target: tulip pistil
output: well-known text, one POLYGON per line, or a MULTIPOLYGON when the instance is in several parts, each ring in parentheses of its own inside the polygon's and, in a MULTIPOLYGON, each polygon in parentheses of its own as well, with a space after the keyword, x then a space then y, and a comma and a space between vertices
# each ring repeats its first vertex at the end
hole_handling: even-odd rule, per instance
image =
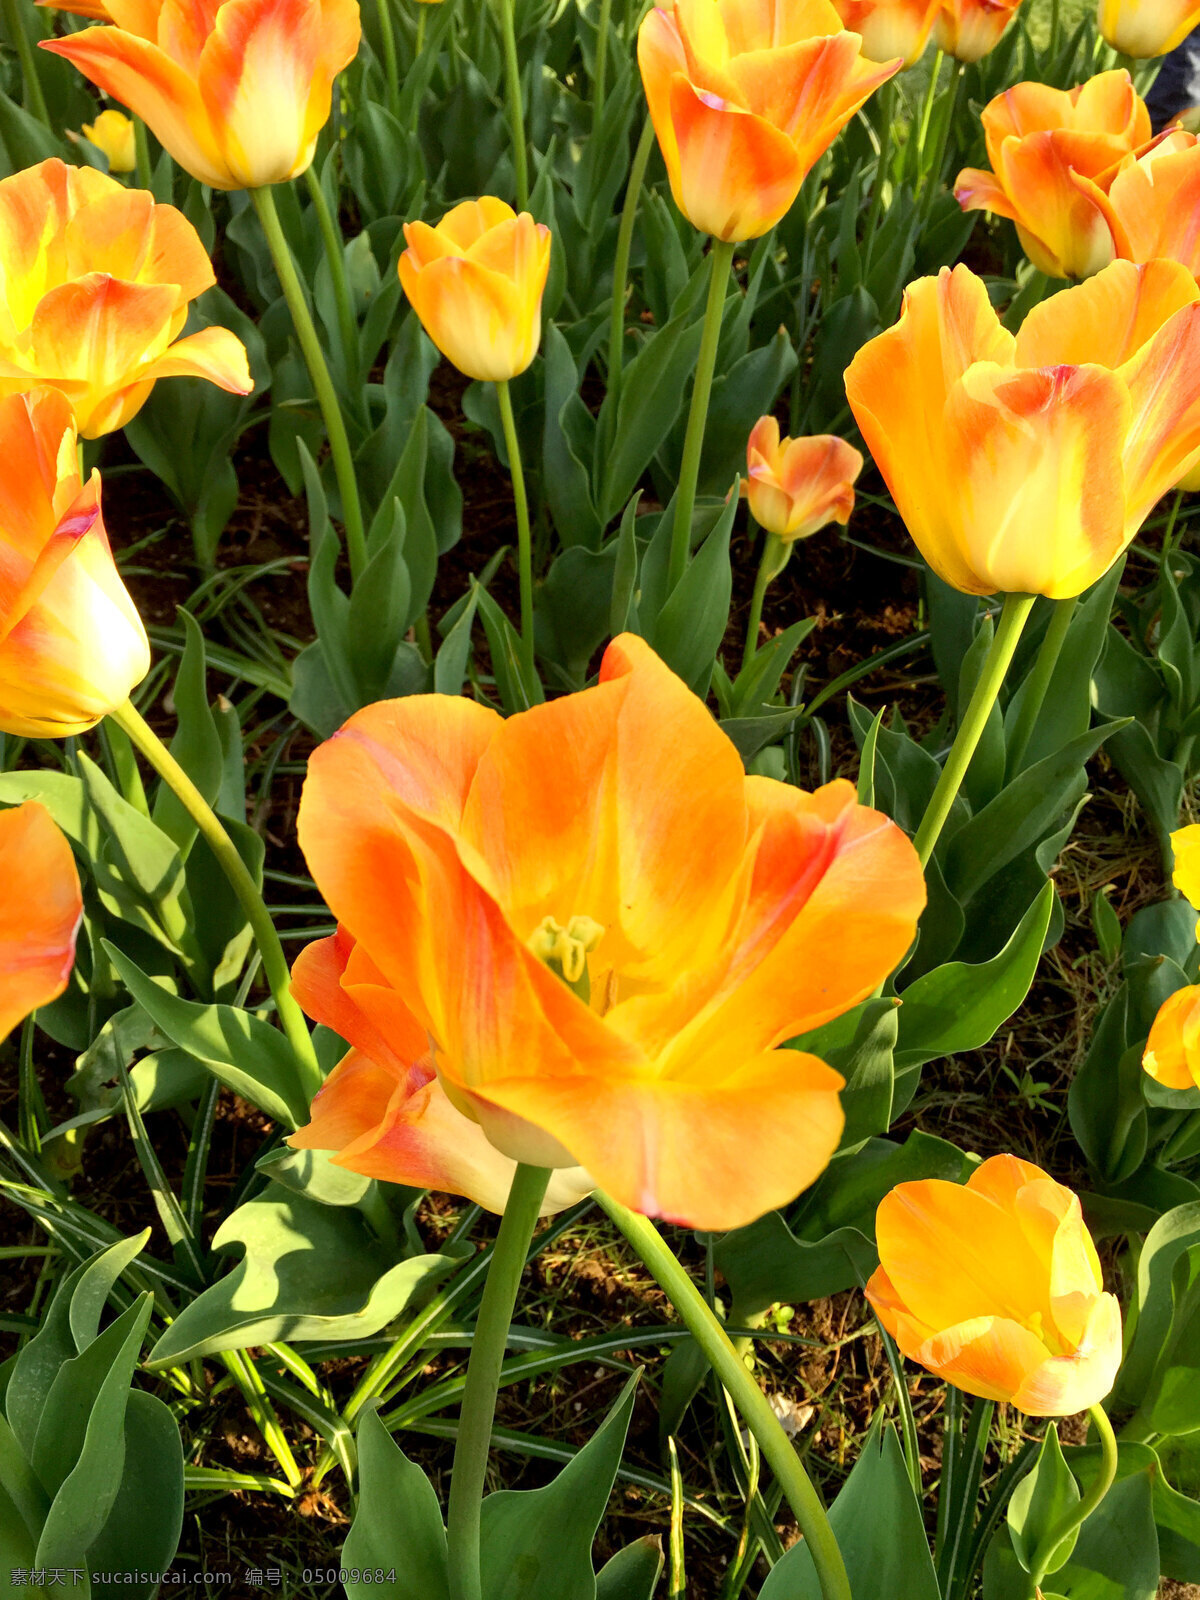
POLYGON ((542 920, 529 942, 529 947, 537 958, 558 973, 568 985, 587 1002, 591 999, 587 958, 597 947, 604 933, 603 926, 585 915, 572 916, 565 928, 549 915, 542 920))

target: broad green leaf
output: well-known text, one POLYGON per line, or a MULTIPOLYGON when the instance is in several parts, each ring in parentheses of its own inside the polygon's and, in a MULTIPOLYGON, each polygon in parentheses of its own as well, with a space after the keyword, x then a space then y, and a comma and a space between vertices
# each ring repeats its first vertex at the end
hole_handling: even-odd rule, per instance
MULTIPOLYGON (((342 1552, 342 1566, 366 1570, 395 1569, 395 1581, 385 1588, 392 1600, 449 1600, 446 1536, 436 1494, 424 1472, 405 1457, 374 1409, 365 1412, 358 1432, 359 1494, 357 1511, 342 1552)), ((379 1585, 349 1581, 345 1586, 349 1600, 374 1600, 380 1591, 379 1585)))
MULTIPOLYGON (((177 725, 169 750, 209 804, 213 804, 220 789, 223 770, 223 749, 208 700, 204 634, 195 618, 184 608, 179 613, 186 640, 176 673, 173 696, 177 725)), ((194 821, 166 782, 161 782, 154 800, 152 817, 155 824, 172 841, 185 861, 199 832, 194 821)))
POLYGON ((652 1600, 664 1565, 661 1541, 658 1536, 647 1535, 624 1548, 611 1558, 596 1577, 596 1600, 652 1600))
POLYGON ((152 1581, 133 1581, 133 1574, 160 1572, 169 1569, 178 1547, 184 1513, 184 1461, 179 1429, 168 1407, 155 1396, 135 1388, 128 1396, 124 1420, 124 1468, 117 1493, 102 1529, 89 1547, 88 1558, 92 1571, 122 1573, 122 1579, 104 1585, 92 1579, 91 1600, 119 1600, 127 1595, 139 1600, 153 1600, 160 1586, 152 1581))
POLYGON ((1137 1313, 1133 1336, 1113 1392, 1124 1406, 1134 1408, 1149 1400, 1155 1386, 1155 1376, 1163 1353, 1170 1343, 1175 1306, 1171 1287, 1177 1261, 1200 1246, 1200 1201, 1178 1206, 1160 1218, 1148 1234, 1138 1259, 1137 1313))

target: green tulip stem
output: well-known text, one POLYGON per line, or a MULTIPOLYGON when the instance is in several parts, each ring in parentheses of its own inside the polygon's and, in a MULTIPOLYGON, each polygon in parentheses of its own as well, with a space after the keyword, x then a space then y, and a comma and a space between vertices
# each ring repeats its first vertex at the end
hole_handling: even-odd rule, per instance
POLYGON ((1050 1562, 1066 1538, 1083 1525, 1104 1499, 1116 1478, 1118 1466, 1118 1445, 1110 1420, 1101 1405, 1097 1404, 1088 1408, 1089 1416, 1098 1433, 1102 1451, 1101 1471, 1085 1495, 1050 1528, 1038 1548, 1031 1573, 1031 1600, 1039 1593, 1050 1562))
POLYGON ((948 104, 946 114, 941 123, 934 156, 924 175, 926 185, 923 214, 927 215, 940 182, 952 128, 956 113, 965 64, 955 61, 948 92, 948 104))
POLYGON ((48 110, 40 78, 36 54, 26 29, 21 0, 2 0, 5 29, 16 50, 21 70, 22 82, 29 112, 49 130, 55 132, 48 110))
POLYGON ((414 52, 414 57, 419 57, 424 47, 427 18, 426 6, 419 0, 414 52))
POLYGON ((765 594, 770 582, 784 570, 791 553, 792 545, 764 530, 764 542, 752 597, 743 654, 742 667, 744 671, 749 666, 757 653, 765 594))
MULTIPOLYGON (((918 131, 912 143, 916 161, 915 183, 919 186, 924 154, 927 142, 933 107, 936 99, 942 64, 945 58, 944 52, 939 48, 936 52, 926 93, 921 112, 918 131)), ((912 172, 911 165, 908 170, 912 172)))
POLYGON ((892 151, 892 129, 895 107, 896 79, 890 78, 881 86, 878 97, 880 118, 879 135, 879 149, 869 211, 864 234, 864 271, 869 268, 882 209, 883 193, 888 173, 892 151))
POLYGON ((603 108, 605 98, 607 53, 611 18, 612 0, 600 0, 600 11, 595 51, 593 83, 593 130, 597 127, 603 108))
POLYGON ((813 1560, 823 1600, 852 1600, 845 1566, 824 1508, 795 1448, 712 1308, 649 1219, 633 1212, 600 1190, 594 1196, 634 1249, 669 1298, 741 1414, 796 1518, 813 1560))
POLYGON ((974 691, 959 727, 951 750, 913 841, 923 866, 927 865, 962 783, 1001 687, 1036 597, 1032 595, 1009 594, 1005 596, 999 624, 974 691))
POLYGON ((501 0, 499 10, 504 59, 505 89, 508 106, 518 213, 527 211, 529 206, 528 162, 521 81, 515 29, 514 0, 501 0))
POLYGON ((669 559, 667 595, 675 589, 686 571, 705 428, 721 329, 726 290, 736 244, 714 238, 710 252, 711 274, 676 497, 669 559))
POLYGON ((633 231, 646 170, 655 139, 653 123, 647 115, 632 162, 626 188, 618 234, 614 267, 608 350, 607 392, 615 400, 619 392, 623 363, 625 328, 624 322, 633 231))
POLYGON ((217 815, 172 754, 129 700, 108 714, 172 790, 207 843, 234 892, 250 924, 285 1036, 292 1047, 304 1096, 310 1100, 322 1084, 322 1075, 304 1016, 291 992, 288 964, 277 933, 257 885, 217 815))
POLYGON ((1184 489, 1178 489, 1175 494, 1162 540, 1161 551, 1161 561, 1165 563, 1169 557, 1172 547, 1180 509, 1184 493, 1184 489))
POLYGON ((496 382, 496 388, 511 476, 518 530, 518 568, 520 597, 521 633, 528 665, 532 667, 534 659, 534 628, 531 525, 519 441, 514 418, 508 380, 496 382))
POLYGON ((391 0, 378 0, 377 12, 386 84, 386 97, 387 109, 393 117, 398 115, 400 87, 394 24, 391 12, 391 0))
POLYGON ((299 275, 281 225, 271 187, 259 187, 248 191, 258 216, 278 276, 324 420, 340 496, 352 582, 358 580, 366 566, 366 542, 362 510, 354 464, 345 423, 299 275))
POLYGON ((140 188, 148 190, 152 182, 152 174, 146 125, 140 117, 132 117, 134 133, 136 173, 137 183, 140 188))
POLYGON ((1009 743, 1007 760, 1010 777, 1018 772, 1038 719, 1078 603, 1078 596, 1056 602, 1029 679, 1009 743))
POLYGON ((356 367, 358 328, 351 301, 345 265, 344 243, 328 202, 321 182, 311 164, 304 175, 322 239, 334 295, 347 379, 352 382, 356 367))
POLYGON ((495 1244, 475 1325, 463 1395, 453 1462, 447 1520, 449 1590, 451 1600, 481 1600, 482 1587, 480 1553, 481 1508, 499 1380, 519 1283, 550 1176, 548 1169, 518 1164, 495 1244))

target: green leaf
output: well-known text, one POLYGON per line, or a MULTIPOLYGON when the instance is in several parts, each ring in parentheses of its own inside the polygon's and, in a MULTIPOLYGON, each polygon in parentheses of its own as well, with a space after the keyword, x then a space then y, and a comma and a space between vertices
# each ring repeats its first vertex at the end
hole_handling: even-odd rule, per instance
POLYGON ((543 341, 545 364, 545 415, 543 441, 544 482, 547 501, 561 542, 567 547, 580 545, 595 549, 601 539, 601 525, 593 500, 587 463, 594 458, 596 425, 578 393, 579 379, 575 361, 565 337, 554 321, 547 321, 543 341))
POLYGON ((871 1136, 886 1133, 891 1120, 894 1079, 894 1053, 897 1037, 899 1001, 888 997, 866 1002, 855 1034, 848 1051, 838 1057, 837 1068, 847 1080, 841 1098, 846 1120, 841 1142, 843 1148, 855 1145, 871 1136))
MULTIPOLYGON (((449 1600, 446 1537, 436 1494, 423 1471, 405 1457, 374 1409, 365 1412, 358 1432, 359 1494, 357 1511, 342 1552, 342 1566, 364 1570, 395 1569, 395 1581, 385 1589, 392 1600, 449 1600)), ((350 1581, 345 1586, 349 1600, 374 1600, 380 1591, 379 1585, 350 1581)))
POLYGON ((400 1313, 418 1292, 431 1286, 453 1268, 457 1259, 448 1255, 420 1255, 397 1262, 393 1249, 374 1238, 360 1212, 351 1208, 326 1206, 271 1184, 263 1195, 237 1208, 220 1226, 213 1240, 214 1251, 244 1245, 244 1259, 183 1309, 152 1350, 147 1366, 162 1368, 211 1353, 279 1341, 345 1340, 370 1337, 400 1313))
MULTIPOLYGON (((830 1509, 829 1519, 844 1560, 852 1592, 856 1595, 885 1597, 889 1600, 940 1600, 940 1591, 931 1558, 920 1505, 914 1494, 894 1426, 873 1429, 853 1469, 830 1509)), ((760 1593, 760 1600, 821 1600, 822 1590, 808 1545, 802 1542, 792 1547, 771 1571, 760 1593)))
MULTIPOLYGON (((172 698, 178 724, 169 749, 210 806, 214 803, 221 786, 223 771, 223 750, 207 697, 205 642, 199 624, 189 611, 181 609, 179 613, 185 636, 185 646, 177 669, 172 698)), ((185 861, 198 833, 197 826, 167 783, 161 781, 152 808, 152 821, 174 844, 185 861)))
MULTIPOLYGON (((652 625, 648 625, 647 638, 664 661, 700 696, 707 694, 714 658, 727 629, 732 582, 729 554, 730 533, 739 501, 731 493, 701 547, 691 557, 680 581, 666 598, 652 625)), ((663 518, 664 523, 673 516, 670 506, 663 518)))
POLYGON ((219 1080, 288 1128, 295 1128, 308 1119, 308 1105, 301 1088, 291 1047, 283 1034, 244 1009, 223 1005, 206 1005, 181 999, 150 978, 116 947, 103 942, 115 969, 131 994, 165 1036, 204 1065, 219 1080))
POLYGON ((595 1600, 596 1585, 591 1556, 592 1541, 606 1508, 621 1457, 640 1373, 634 1372, 597 1433, 547 1487, 538 1490, 494 1492, 484 1500, 481 1511, 482 1600, 595 1600))
POLYGON ((1021 1005, 1029 991, 1043 947, 1055 897, 1054 884, 1047 882, 1002 950, 992 960, 978 964, 951 962, 928 972, 902 992, 896 1049, 896 1071, 915 1069, 931 1060, 982 1047, 1021 1005))
MULTIPOLYGON (((650 337, 634 360, 624 367, 611 446, 598 466, 602 473, 599 511, 602 526, 608 524, 623 507, 681 411, 688 380, 694 369, 703 327, 689 306, 650 337)), ((605 415, 613 402, 607 398, 601 412, 598 440, 604 440, 611 419, 605 415)))
POLYGON ((627 1546, 611 1558, 596 1577, 596 1600, 652 1600, 664 1563, 661 1540, 658 1536, 647 1535, 627 1546))
POLYGON ((1006 1517, 1014 1551, 1024 1570, 1031 1573, 1040 1568, 1043 1573, 1056 1572, 1071 1555, 1078 1537, 1078 1527, 1051 1551, 1046 1550, 1046 1540, 1051 1531, 1079 1502, 1082 1493, 1063 1458, 1056 1425, 1052 1420, 1047 1428, 1036 1462, 1017 1485, 1008 1503, 1006 1517))
POLYGON ((88 1560, 91 1570, 123 1574, 112 1583, 91 1582, 91 1600, 119 1600, 123 1597, 150 1600, 161 1591, 154 1581, 134 1581, 134 1574, 167 1571, 177 1551, 184 1513, 184 1461, 179 1429, 168 1407, 154 1395, 135 1389, 128 1396, 124 1420, 124 1466, 117 1493, 102 1529, 89 1547, 88 1560))
POLYGON ((1173 1286, 1176 1264, 1200 1246, 1200 1201, 1177 1206, 1159 1219, 1147 1236, 1138 1259, 1137 1314, 1132 1338, 1114 1392, 1121 1405, 1134 1408, 1150 1401, 1157 1387, 1157 1377, 1161 1360, 1173 1342, 1172 1329, 1175 1313, 1173 1286))
POLYGON ((182 859, 174 840, 120 795, 98 766, 82 751, 76 755, 89 801, 106 835, 99 856, 92 862, 97 885, 106 907, 179 953, 193 946, 182 859))
POLYGON ((437 651, 434 666, 434 690, 439 693, 453 695, 461 694, 467 671, 471 648, 471 635, 478 604, 478 594, 472 591, 462 612, 446 635, 437 651))

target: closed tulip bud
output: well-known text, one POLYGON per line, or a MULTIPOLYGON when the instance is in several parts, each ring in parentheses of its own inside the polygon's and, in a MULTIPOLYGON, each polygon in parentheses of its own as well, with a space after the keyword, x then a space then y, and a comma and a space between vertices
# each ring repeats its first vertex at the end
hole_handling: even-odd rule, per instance
POLYGON ((54 738, 82 734, 124 701, 150 668, 149 648, 141 620, 117 572, 101 517, 99 473, 82 485, 77 466, 76 435, 67 401, 55 390, 41 389, 0 399, 0 539, 5 581, 0 603, 0 731, 25 737, 54 738))
POLYGON ((1106 42, 1122 54, 1140 59, 1152 58, 1173 51, 1200 22, 1200 4, 1195 0, 1099 0, 1097 16, 1098 27, 1106 42))
POLYGON ((938 47, 959 61, 969 64, 979 61, 994 49, 1016 14, 1022 0, 942 0, 942 6, 934 28, 934 39, 938 47))
POLYGON ((93 124, 83 124, 82 131, 85 137, 106 156, 110 172, 121 173, 134 171, 136 165, 135 134, 134 125, 130 119, 115 109, 107 109, 99 113, 93 124))
POLYGON ((70 844, 40 802, 31 801, 0 812, 0 878, 5 888, 0 900, 0 1040, 33 1011, 51 1002, 65 990, 73 964, 76 938, 82 915, 81 889, 70 844))
POLYGON ((1116 70, 1096 76, 1083 85, 1066 92, 1035 82, 1019 83, 990 102, 981 116, 992 170, 964 169, 956 180, 955 195, 964 211, 983 209, 1014 221, 1024 251, 1038 269, 1052 277, 1085 278, 1109 263, 1117 252, 1104 205, 1105 193, 1124 159, 1152 139, 1149 113, 1125 70, 1116 70))
POLYGON ((963 592, 1040 594, 1056 599, 1076 596, 1103 575, 1134 537, 1157 500, 1200 460, 1200 289, 1185 267, 1162 260, 1140 267, 1117 260, 1086 282, 1035 307, 1015 337, 1002 327, 982 282, 964 265, 908 286, 899 323, 861 348, 846 374, 846 393, 860 429, 919 550, 938 575, 963 592))
POLYGON ((942 0, 832 0, 847 31, 861 36, 863 55, 881 63, 901 56, 906 67, 914 64, 924 52, 942 0))
POLYGON ((1169 1089, 1184 1090, 1200 1087, 1200 985, 1186 985, 1170 995, 1160 1008, 1152 1025, 1143 1058, 1143 1068, 1150 1077, 1169 1089))
POLYGON ((419 221, 403 226, 408 247, 399 260, 400 281, 425 331, 448 360, 469 378, 497 382, 509 380, 527 369, 537 352, 541 333, 541 302, 550 266, 551 231, 527 213, 516 214, 504 201, 487 196, 455 207, 434 227, 419 221))
POLYGON ((252 387, 245 348, 230 330, 212 326, 180 340, 190 301, 215 282, 211 264, 195 230, 179 211, 90 168, 71 168, 54 158, 0 181, 0 394, 23 391, 40 384, 56 387, 71 401, 79 433, 90 439, 122 427, 139 410, 158 378, 181 375, 201 376, 234 393, 247 394, 252 387))
POLYGON ((677 206, 693 226, 726 242, 757 238, 771 229, 788 212, 813 164, 874 91, 901 67, 899 59, 880 65, 864 56, 859 35, 847 31, 830 0, 780 0, 768 7, 751 0, 671 0, 647 13, 638 34, 638 59, 649 109, 677 206))
MULTIPOLYGON (((357 0, 227 0, 221 5, 202 5, 189 0, 104 0, 115 27, 90 27, 61 39, 42 41, 42 47, 68 59, 103 91, 138 114, 182 168, 204 184, 223 190, 238 190, 282 182, 303 173, 312 161, 318 136, 329 117, 333 79, 356 55, 361 33, 357 0)), ((60 6, 94 18, 99 10, 93 0, 60 6)))
POLYGON ((833 520, 845 526, 855 503, 854 484, 864 464, 860 453, 840 438, 829 435, 781 439, 778 419, 769 416, 761 418, 750 434, 747 452, 747 476, 742 485, 754 519, 769 533, 789 544, 809 536, 833 520))
POLYGON ((963 1186, 937 1179, 902 1183, 882 1200, 875 1219, 880 1266, 866 1286, 867 1299, 903 1354, 949 1384, 981 1398, 1008 1402, 1032 1416, 1067 1416, 1099 1403, 1112 1389, 1122 1355, 1121 1314, 1116 1297, 1104 1290, 1101 1268, 1076 1195, 1032 1164, 1004 1154, 982 1162, 963 1186))

